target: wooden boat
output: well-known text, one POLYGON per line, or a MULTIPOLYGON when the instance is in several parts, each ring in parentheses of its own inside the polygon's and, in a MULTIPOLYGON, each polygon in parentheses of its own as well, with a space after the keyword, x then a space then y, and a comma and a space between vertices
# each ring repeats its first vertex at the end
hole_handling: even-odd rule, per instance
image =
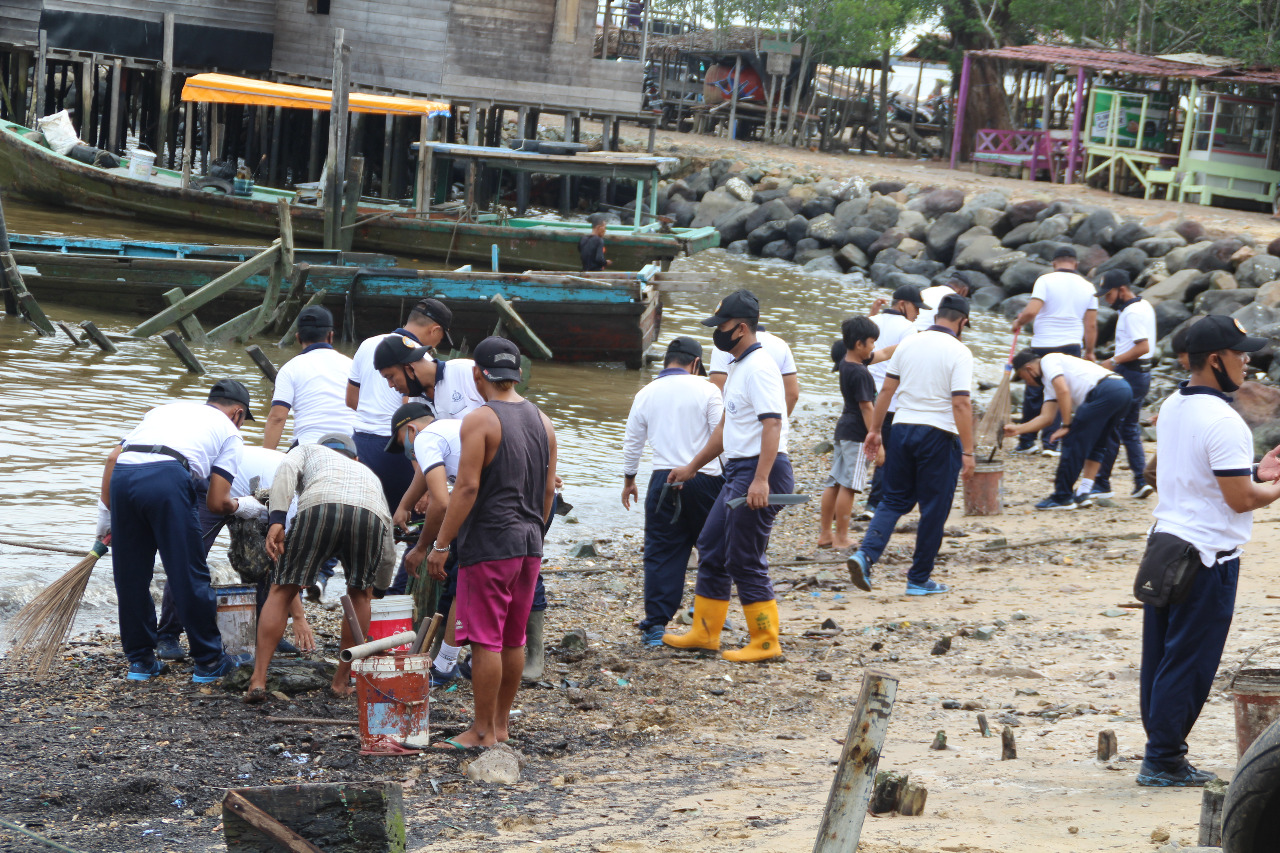
MULTIPOLYGON (((308 263, 307 290, 324 292, 323 303, 333 311, 342 335, 355 340, 399 326, 417 300, 430 295, 444 300, 454 312, 454 340, 474 344, 492 332, 500 316, 490 298, 499 293, 515 306, 524 322, 552 349, 555 361, 614 361, 639 369, 645 352, 659 334, 662 310, 661 289, 689 290, 680 274, 663 273, 654 265, 635 273, 494 273, 422 270, 398 267, 391 256, 298 249, 295 261, 308 263)), ((164 294, 176 287, 189 294, 262 251, 262 247, 230 246, 38 236, 9 234, 9 240, 28 287, 39 300, 152 317, 169 304, 164 294)), ((269 280, 266 272, 252 277, 198 312, 197 317, 208 329, 261 303, 269 280)))
MULTIPOLYGON (((269 238, 278 232, 277 200, 290 200, 295 237, 299 243, 322 244, 324 211, 316 205, 299 203, 295 192, 254 186, 245 197, 182 185, 181 172, 157 168, 149 180, 132 176, 126 165, 112 169, 91 166, 55 152, 28 136, 30 129, 0 119, 0 185, 10 192, 42 204, 166 224, 184 225, 269 238)), ((438 215, 420 216, 400 205, 361 200, 354 232, 354 248, 421 258, 439 258, 449 264, 488 263, 495 245, 504 264, 521 269, 581 270, 577 245, 588 224, 536 219, 500 219, 495 215, 480 216, 473 222, 438 215)), ((720 245, 715 228, 658 230, 657 225, 633 226, 616 225, 609 228, 608 251, 615 268, 638 269, 652 262, 665 266, 675 257, 720 245)))

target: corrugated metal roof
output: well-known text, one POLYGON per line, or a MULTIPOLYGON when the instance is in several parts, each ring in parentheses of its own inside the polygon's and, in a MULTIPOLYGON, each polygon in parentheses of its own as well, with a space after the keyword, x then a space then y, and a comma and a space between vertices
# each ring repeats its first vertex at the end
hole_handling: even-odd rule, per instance
POLYGON ((972 55, 1041 64, 1051 64, 1149 77, 1259 84, 1273 86, 1280 85, 1280 72, 1267 68, 1234 68, 1178 61, 1117 50, 1107 50, 1045 45, 1024 45, 968 52, 972 55))

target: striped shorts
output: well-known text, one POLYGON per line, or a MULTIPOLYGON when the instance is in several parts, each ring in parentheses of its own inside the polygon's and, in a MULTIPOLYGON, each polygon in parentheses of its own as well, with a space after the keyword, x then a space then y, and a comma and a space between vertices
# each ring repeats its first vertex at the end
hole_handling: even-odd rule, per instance
POLYGON ((868 459, 863 451, 863 443, 849 440, 835 440, 832 458, 832 466, 825 487, 838 485, 859 493, 866 491, 868 477, 873 467, 872 460, 868 459))
POLYGON ((270 573, 270 583, 308 586, 314 584, 322 565, 333 556, 342 562, 348 588, 364 589, 373 585, 381 562, 387 527, 377 514, 365 508, 341 504, 329 503, 311 507, 298 512, 286 534, 284 552, 270 573))

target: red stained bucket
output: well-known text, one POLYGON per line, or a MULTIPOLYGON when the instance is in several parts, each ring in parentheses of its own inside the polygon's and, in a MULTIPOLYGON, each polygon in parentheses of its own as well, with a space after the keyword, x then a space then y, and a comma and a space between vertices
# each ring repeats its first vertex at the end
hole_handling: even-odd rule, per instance
MULTIPOLYGON (((404 595, 392 595, 372 601, 370 607, 370 620, 367 638, 370 641, 391 637, 398 633, 414 630, 413 623, 414 602, 412 596, 404 595)), ((409 651, 409 645, 405 644, 392 650, 405 652, 409 651)))
POLYGON ((362 755, 388 755, 411 754, 427 745, 429 713, 429 679, 430 659, 428 655, 395 654, 375 656, 352 662, 352 673, 355 679, 358 703, 362 755))
POLYGON ((976 462, 972 478, 963 481, 964 515, 969 516, 985 516, 1002 514, 1002 481, 1004 466, 1002 462, 976 462))
POLYGON ((1233 696, 1238 757, 1242 757, 1249 747, 1276 719, 1280 719, 1280 669, 1242 669, 1233 679, 1228 690, 1233 696))

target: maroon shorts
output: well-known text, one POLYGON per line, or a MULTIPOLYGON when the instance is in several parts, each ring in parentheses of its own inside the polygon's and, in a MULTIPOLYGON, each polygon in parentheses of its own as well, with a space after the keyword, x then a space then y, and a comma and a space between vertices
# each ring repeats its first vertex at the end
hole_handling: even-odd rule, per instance
POLYGON ((499 654, 503 649, 524 646, 526 640, 525 631, 532 604, 541 562, 541 557, 516 557, 464 566, 459 569, 456 598, 457 639, 499 654))

